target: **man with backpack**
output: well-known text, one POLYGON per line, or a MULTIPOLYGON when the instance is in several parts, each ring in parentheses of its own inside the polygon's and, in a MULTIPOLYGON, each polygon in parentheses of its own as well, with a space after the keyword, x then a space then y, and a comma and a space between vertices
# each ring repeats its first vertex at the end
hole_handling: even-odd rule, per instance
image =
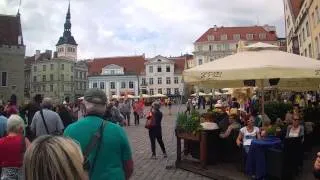
POLYGON ((90 180, 100 180, 117 179, 122 180, 129 179, 133 171, 133 164, 131 148, 130 147, 127 136, 123 128, 116 124, 106 120, 104 118, 107 102, 107 98, 104 92, 98 89, 89 89, 84 96, 84 104, 86 108, 87 116, 67 127, 64 133, 64 135, 73 139, 80 144, 82 151, 84 154, 85 163, 84 164, 89 174, 90 180))

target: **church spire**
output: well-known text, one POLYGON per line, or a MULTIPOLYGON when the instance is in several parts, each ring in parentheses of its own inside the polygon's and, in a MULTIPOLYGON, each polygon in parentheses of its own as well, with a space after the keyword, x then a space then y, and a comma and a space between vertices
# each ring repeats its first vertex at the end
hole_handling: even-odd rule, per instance
POLYGON ((68 8, 66 16, 66 19, 64 25, 64 30, 62 38, 61 36, 60 38, 57 44, 57 45, 66 44, 77 45, 77 44, 74 39, 72 35, 71 34, 71 21, 70 4, 70 0, 69 1, 68 8))

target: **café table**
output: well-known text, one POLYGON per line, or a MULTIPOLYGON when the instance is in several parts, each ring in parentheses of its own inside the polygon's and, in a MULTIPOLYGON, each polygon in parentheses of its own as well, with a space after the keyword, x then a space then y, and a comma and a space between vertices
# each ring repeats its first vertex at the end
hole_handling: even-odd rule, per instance
POLYGON ((258 179, 260 179, 266 176, 266 160, 265 156, 266 152, 269 148, 280 148, 281 144, 281 140, 279 138, 273 137, 266 137, 262 139, 256 139, 252 140, 247 157, 246 166, 246 173, 251 176, 254 175, 258 179))

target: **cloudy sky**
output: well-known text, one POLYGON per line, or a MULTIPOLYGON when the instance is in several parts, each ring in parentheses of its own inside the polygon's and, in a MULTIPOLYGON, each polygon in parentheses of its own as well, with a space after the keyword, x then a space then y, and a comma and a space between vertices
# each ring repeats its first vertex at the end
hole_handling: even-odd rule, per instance
MULTIPOLYGON (((140 54, 145 53, 147 57, 151 57, 158 53, 167 56, 174 56, 193 51, 193 42, 209 28, 216 24, 219 26, 244 26, 269 24, 277 27, 278 36, 284 37, 283 0, 89 0, 71 0, 71 11, 72 33, 79 46, 79 58, 85 58, 140 54)), ((22 24, 24 39, 27 49, 26 55, 33 55, 36 49, 40 49, 42 51, 46 49, 55 49, 55 45, 63 32, 63 26, 68 4, 68 0, 22 0, 22 4, 20 10, 22 17, 22 24)), ((13 15, 17 13, 19 0, 0 0, 0 14, 9 14, 13 15)))

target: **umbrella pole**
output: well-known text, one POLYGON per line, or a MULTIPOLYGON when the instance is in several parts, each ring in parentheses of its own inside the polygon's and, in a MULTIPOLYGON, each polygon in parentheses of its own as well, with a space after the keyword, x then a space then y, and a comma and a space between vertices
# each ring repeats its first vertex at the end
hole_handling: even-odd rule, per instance
POLYGON ((264 79, 261 79, 261 88, 262 92, 261 95, 262 93, 261 102, 261 112, 262 110, 261 115, 265 114, 264 113, 264 99, 265 101, 264 94, 264 79))

